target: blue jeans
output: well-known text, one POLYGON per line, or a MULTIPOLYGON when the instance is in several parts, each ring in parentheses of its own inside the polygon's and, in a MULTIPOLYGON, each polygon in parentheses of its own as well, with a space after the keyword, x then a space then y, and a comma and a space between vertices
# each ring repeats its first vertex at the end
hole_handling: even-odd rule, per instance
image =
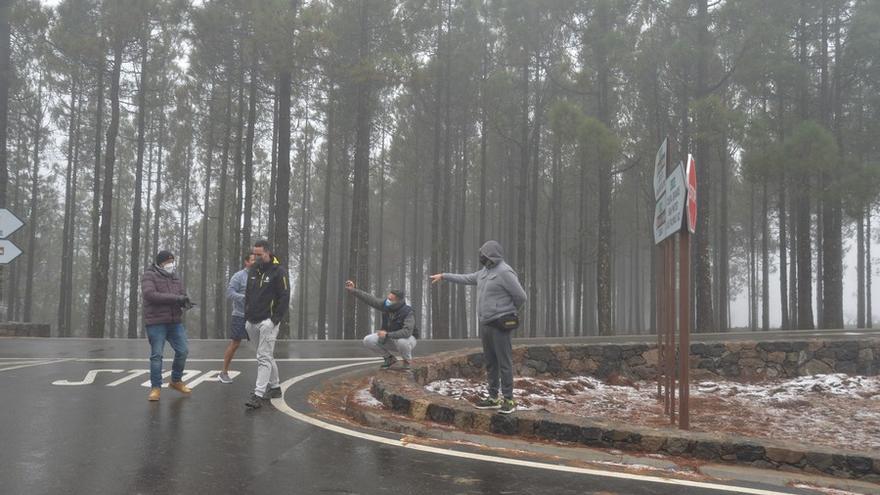
POLYGON ((162 377, 163 355, 165 340, 169 342, 175 353, 172 365, 171 381, 181 381, 188 352, 188 348, 186 331, 182 323, 147 325, 146 330, 151 347, 150 364, 150 375, 151 387, 157 388, 162 386, 162 377))

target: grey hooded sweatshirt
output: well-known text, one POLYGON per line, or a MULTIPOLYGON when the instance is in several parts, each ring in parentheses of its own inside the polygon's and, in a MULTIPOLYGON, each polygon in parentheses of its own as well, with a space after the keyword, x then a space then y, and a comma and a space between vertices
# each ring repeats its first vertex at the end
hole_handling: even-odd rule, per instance
POLYGON ((502 316, 518 312, 527 299, 526 294, 519 281, 516 272, 504 261, 502 247, 497 241, 489 240, 480 249, 480 254, 492 260, 492 266, 483 268, 476 272, 468 274, 459 274, 443 273, 443 280, 455 283, 477 286, 477 311, 480 324, 487 324, 502 316))

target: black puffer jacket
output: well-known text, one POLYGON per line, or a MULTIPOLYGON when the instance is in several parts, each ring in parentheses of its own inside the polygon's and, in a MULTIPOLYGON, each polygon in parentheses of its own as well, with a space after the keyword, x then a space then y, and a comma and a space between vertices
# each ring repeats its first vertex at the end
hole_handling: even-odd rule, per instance
POLYGON ((283 320, 288 310, 290 295, 287 270, 274 255, 271 262, 264 266, 254 265, 249 269, 245 297, 245 318, 248 322, 257 323, 270 319, 277 325, 283 320))

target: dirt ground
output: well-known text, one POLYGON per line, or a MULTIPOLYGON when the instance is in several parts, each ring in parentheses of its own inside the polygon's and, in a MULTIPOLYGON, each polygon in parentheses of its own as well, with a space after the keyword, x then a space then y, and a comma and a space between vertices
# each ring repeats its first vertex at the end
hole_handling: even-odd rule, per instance
MULTIPOLYGON (((702 382, 691 385, 691 426, 694 431, 725 432, 741 435, 799 442, 868 452, 880 449, 880 377, 869 377, 832 374, 802 377, 791 380, 755 383, 719 382, 702 382)), ((663 427, 670 423, 663 411, 663 404, 656 398, 656 382, 634 382, 613 375, 606 381, 583 376, 562 380, 519 378, 514 381, 515 397, 521 409, 544 410, 554 413, 606 419, 646 426, 663 427)), ((487 393, 485 384, 470 380, 451 379, 431 383, 425 387, 429 391, 472 402, 487 393)))

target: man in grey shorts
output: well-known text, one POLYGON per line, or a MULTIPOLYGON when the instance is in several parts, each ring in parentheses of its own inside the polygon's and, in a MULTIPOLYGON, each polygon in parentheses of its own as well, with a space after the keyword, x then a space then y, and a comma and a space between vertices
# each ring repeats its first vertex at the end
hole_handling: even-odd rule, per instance
POLYGON ((383 356, 385 360, 380 369, 390 369, 398 360, 394 353, 400 355, 403 361, 402 366, 396 369, 406 370, 410 369, 413 350, 418 336, 418 330, 415 325, 415 316, 412 307, 406 304, 404 291, 399 289, 391 290, 384 300, 373 296, 356 288, 354 282, 350 280, 345 285, 348 292, 372 307, 382 312, 382 328, 377 332, 366 336, 363 341, 365 347, 383 356))
POLYGON ((225 350, 223 368, 218 378, 221 383, 228 384, 233 383, 228 374, 230 364, 242 340, 249 340, 246 328, 246 322, 244 315, 245 294, 248 276, 248 271, 254 264, 254 255, 250 253, 243 258, 243 269, 233 274, 229 282, 226 293, 227 298, 231 300, 233 309, 230 321, 230 342, 225 350))

